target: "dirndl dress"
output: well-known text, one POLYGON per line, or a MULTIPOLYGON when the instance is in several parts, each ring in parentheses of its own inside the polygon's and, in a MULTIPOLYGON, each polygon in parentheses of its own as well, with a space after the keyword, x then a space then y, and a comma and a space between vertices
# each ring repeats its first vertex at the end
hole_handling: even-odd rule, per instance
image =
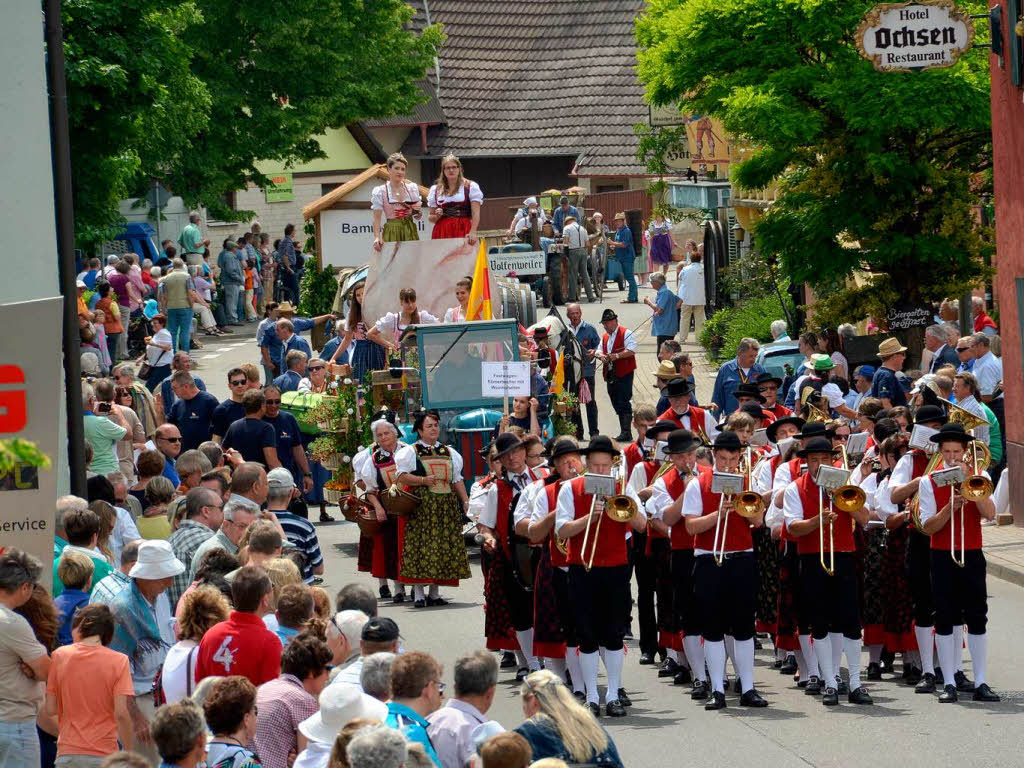
POLYGON ((884 609, 884 644, 890 652, 918 650, 913 619, 913 607, 908 576, 905 566, 906 549, 910 531, 908 524, 895 528, 890 528, 883 557, 882 570, 884 609))
POLYGON ((885 619, 883 562, 886 545, 886 530, 882 528, 870 528, 865 533, 865 548, 863 562, 862 583, 863 605, 862 619, 863 631, 863 642, 866 646, 883 644, 885 640, 884 623, 885 619))
POLYGON ((666 233, 661 234, 654 234, 651 239, 650 246, 650 256, 653 263, 658 265, 671 263, 672 259, 672 242, 670 236, 666 233))
POLYGON ((773 635, 777 632, 777 607, 779 588, 779 555, 777 543, 772 540, 770 529, 763 526, 751 531, 753 545, 759 576, 756 611, 756 631, 773 635))
MULTIPOLYGON (((472 210, 470 196, 470 184, 467 180, 463 188, 463 199, 459 201, 447 201, 442 198, 436 200, 432 197, 428 197, 428 205, 433 199, 443 211, 442 216, 435 224, 431 235, 432 239, 459 238, 465 238, 472 229, 472 210)), ((437 194, 439 188, 435 185, 430 192, 432 196, 437 194)))
POLYGON ((354 333, 354 348, 352 354, 352 376, 354 381, 363 383, 368 372, 379 370, 384 370, 387 366, 387 355, 384 347, 366 338, 367 329, 365 323, 359 322, 354 333))
POLYGON ((418 190, 414 184, 405 182, 403 199, 395 199, 389 182, 374 188, 371 196, 371 209, 380 210, 387 219, 381 230, 381 241, 388 242, 415 241, 419 239, 417 224, 412 214, 420 208, 421 200, 418 190), (404 204, 412 205, 412 210, 404 204))
POLYGON ((422 477, 431 476, 444 479, 447 484, 439 488, 417 487, 409 491, 419 496, 421 504, 411 516, 399 518, 399 582, 409 584, 457 585, 460 579, 468 579, 471 575, 468 557, 462 535, 462 513, 459 499, 452 489, 452 484, 460 479, 454 477, 453 464, 450 449, 445 445, 427 446, 418 441, 414 446, 417 462, 415 474, 422 477))

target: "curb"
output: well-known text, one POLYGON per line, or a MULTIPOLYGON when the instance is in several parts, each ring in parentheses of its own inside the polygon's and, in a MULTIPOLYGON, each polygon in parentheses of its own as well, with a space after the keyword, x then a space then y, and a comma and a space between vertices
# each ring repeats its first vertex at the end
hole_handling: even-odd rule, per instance
POLYGON ((995 577, 1019 587, 1024 587, 1024 572, 1018 568, 1009 566, 988 555, 987 558, 987 573, 995 577))

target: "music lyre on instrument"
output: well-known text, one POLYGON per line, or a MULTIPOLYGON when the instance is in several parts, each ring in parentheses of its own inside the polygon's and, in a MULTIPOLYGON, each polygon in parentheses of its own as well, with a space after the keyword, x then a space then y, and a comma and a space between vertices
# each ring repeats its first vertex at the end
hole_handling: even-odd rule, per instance
POLYGON ((960 533, 961 545, 959 558, 957 554, 956 541, 953 528, 954 524, 956 490, 958 485, 966 481, 966 474, 962 465, 931 473, 931 479, 937 488, 949 486, 951 490, 949 503, 951 512, 950 523, 950 552, 954 563, 960 567, 965 567, 965 550, 963 541, 965 529, 964 510, 960 509, 960 533))
POLYGON ((584 568, 589 572, 592 568, 596 553, 601 525, 605 515, 617 522, 629 522, 637 515, 638 508, 634 500, 624 493, 624 481, 620 472, 621 455, 616 455, 613 461, 611 475, 604 475, 589 473, 585 475, 585 491, 593 495, 581 550, 581 557, 584 561, 584 568), (600 516, 594 529, 593 546, 588 559, 585 555, 592 525, 594 509, 598 498, 603 498, 605 506, 604 514, 600 516))
POLYGON ((819 491, 819 560, 824 571, 831 576, 835 570, 834 521, 828 521, 828 553, 826 558, 824 513, 826 497, 839 510, 850 513, 862 507, 866 499, 866 495, 863 490, 849 483, 850 470, 823 464, 818 469, 814 479, 819 491))
POLYGON ((711 492, 720 494, 720 499, 718 507, 718 517, 716 521, 712 552, 715 563, 720 566, 724 560, 729 513, 727 509, 723 512, 726 501, 730 501, 743 491, 745 477, 741 474, 714 472, 712 477, 711 492), (721 539, 721 549, 718 548, 721 539))

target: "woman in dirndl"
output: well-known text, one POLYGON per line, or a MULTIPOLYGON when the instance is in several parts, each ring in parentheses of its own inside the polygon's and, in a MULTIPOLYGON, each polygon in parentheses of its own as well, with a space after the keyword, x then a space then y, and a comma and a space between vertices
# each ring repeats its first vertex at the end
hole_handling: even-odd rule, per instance
POLYGON ((429 211, 428 219, 435 224, 432 234, 432 239, 465 238, 470 245, 477 243, 477 231, 480 215, 480 209, 484 198, 479 185, 475 182, 465 179, 461 162, 454 154, 448 154, 441 160, 441 174, 428 193, 427 202, 429 211))
POLYGON ((459 305, 446 310, 443 321, 445 323, 458 323, 467 322, 469 298, 472 287, 472 277, 466 276, 457 281, 455 287, 455 296, 459 305))
POLYGON ((667 273, 667 267, 672 261, 672 252, 675 246, 671 231, 672 224, 670 220, 665 218, 659 214, 655 214, 648 225, 649 249, 653 269, 663 274, 667 273))
POLYGON ((374 249, 380 252, 384 242, 415 241, 419 239, 416 221, 421 215, 422 200, 418 185, 405 180, 407 161, 401 153, 394 153, 387 158, 388 180, 385 184, 375 187, 371 194, 371 208, 373 215, 374 249))
POLYGON ((382 370, 387 367, 387 357, 385 348, 367 337, 367 326, 363 314, 363 298, 365 282, 361 282, 354 288, 349 308, 344 336, 330 362, 334 363, 343 357, 350 345, 354 345, 351 353, 352 379, 361 384, 369 371, 382 370))
POLYGON ((460 579, 468 579, 471 574, 463 535, 463 506, 469 502, 462 476, 463 460, 458 452, 439 442, 440 418, 436 411, 421 411, 416 416, 413 426, 419 438, 415 444, 402 446, 395 455, 398 482, 420 498, 420 505, 413 515, 399 519, 399 582, 413 585, 414 607, 444 605, 448 602, 438 595, 439 585, 457 585, 460 579), (429 592, 425 597, 423 585, 429 585, 429 592))
POLYGON ((386 353, 390 351, 398 352, 401 336, 409 325, 432 324, 438 323, 437 318, 429 313, 418 309, 416 291, 412 288, 402 288, 399 293, 400 309, 396 312, 390 312, 381 317, 367 333, 368 340, 384 348, 386 353))
POLYGON ((379 581, 379 594, 381 599, 391 598, 394 603, 402 603, 406 600, 405 586, 398 581, 398 528, 394 518, 388 517, 380 501, 380 494, 387 491, 396 481, 397 469, 394 456, 400 445, 398 429, 388 417, 389 412, 382 412, 370 425, 375 442, 358 454, 353 463, 357 478, 363 485, 366 491, 366 497, 374 507, 377 518, 383 525, 379 532, 371 537, 360 533, 358 565, 360 571, 368 571, 379 581), (388 583, 389 579, 395 582, 395 591, 393 596, 388 583))

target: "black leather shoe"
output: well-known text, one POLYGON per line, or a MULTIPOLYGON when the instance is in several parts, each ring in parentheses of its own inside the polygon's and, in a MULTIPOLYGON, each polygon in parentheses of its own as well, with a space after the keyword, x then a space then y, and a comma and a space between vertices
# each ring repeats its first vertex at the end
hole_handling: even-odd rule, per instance
POLYGON ((809 685, 809 680, 802 680, 796 679, 797 689, 804 689, 809 685))
POLYGON ((319 522, 334 522, 335 518, 330 515, 325 511, 321 511, 319 517, 319 522))
POLYGON ((700 701, 707 699, 709 694, 708 685, 705 681, 698 680, 693 683, 693 685, 690 696, 692 700, 700 701))
POLYGON ((726 706, 726 702, 724 693, 718 692, 713 692, 708 700, 703 707, 708 711, 724 709, 726 706))
POLYGON ((816 676, 811 676, 804 691, 805 695, 819 695, 822 691, 821 679, 816 676))
POLYGON ((691 671, 687 667, 680 665, 673 677, 673 685, 689 685, 692 681, 692 676, 691 671))
POLYGON ((760 640, 755 636, 754 640, 754 644, 755 650, 759 650, 763 649, 763 646, 760 640))
POLYGON ((840 679, 837 686, 837 692, 841 695, 847 695, 850 691, 849 685, 846 680, 840 679))
POLYGON ((990 702, 998 702, 1001 700, 999 696, 993 692, 986 682, 975 687, 972 698, 973 701, 990 702))
POLYGON ((955 685, 949 684, 944 687, 943 693, 939 695, 938 699, 939 703, 956 703, 958 700, 958 694, 955 685))
POLYGON ((387 599, 392 597, 392 594, 388 585, 386 584, 379 587, 379 597, 382 599, 387 599))
POLYGON ((392 598, 392 602, 396 604, 404 603, 406 599, 406 595, 404 591, 396 592, 392 598))
POLYGON ((783 662, 779 670, 781 674, 791 675, 797 672, 798 668, 795 655, 787 655, 786 659, 783 662))
POLYGON ((499 665, 501 669, 508 669, 517 667, 517 662, 514 653, 507 651, 503 653, 501 661, 499 665))
POLYGON ((958 692, 973 692, 975 689, 975 683, 969 679, 962 670, 955 672, 954 681, 958 692))
POLYGON ((516 675, 516 682, 520 682, 526 678, 530 673, 529 668, 518 668, 516 675))
POLYGON ((444 606, 448 604, 448 600, 440 597, 433 598, 427 597, 427 606, 431 607, 438 606, 444 606))
POLYGON ((740 705, 742 706, 758 708, 767 707, 769 703, 754 689, 750 689, 750 690, 742 694, 740 698, 740 705))
POLYGON ((837 689, 832 687, 826 688, 822 698, 822 704, 826 706, 837 706, 839 703, 839 697, 837 689))
POLYGON ((776 658, 773 662, 772 664, 773 668, 777 670, 781 669, 784 660, 776 658))
POLYGON ((617 700, 613 700, 606 703, 605 712, 610 717, 625 717, 627 713, 623 704, 617 700))
POLYGON ((418 599, 413 602, 413 607, 418 609, 426 607, 426 601, 423 599, 418 599))
POLYGON ((921 669, 915 666, 911 666, 906 672, 903 677, 904 681, 909 685, 915 685, 921 681, 923 673, 921 669))
POLYGON ((590 703, 589 706, 591 713, 595 718, 599 718, 601 715, 601 709, 599 704, 594 703, 590 703))
POLYGON ((873 701, 865 687, 861 686, 848 693, 848 702, 853 704, 866 705, 872 705, 873 701))
POLYGON ((880 663, 872 662, 867 666, 866 679, 874 681, 881 680, 882 676, 882 669, 880 663))
POLYGON ((935 674, 925 673, 915 688, 915 693, 920 694, 934 694, 936 690, 935 674))
POLYGON ((645 652, 640 655, 639 662, 640 665, 651 665, 655 664, 655 656, 653 653, 645 652))
POLYGON ((673 677, 678 670, 679 666, 675 660, 668 657, 663 664, 659 668, 658 673, 658 677, 673 677))
POLYGON ((586 702, 586 697, 585 692, 581 691, 573 691, 573 695, 580 703, 585 704, 586 702))
POLYGON ((733 689, 734 693, 738 694, 742 694, 742 685, 741 681, 738 677, 733 684, 733 689))
POLYGON ((936 684, 939 686, 944 686, 945 684, 944 676, 941 668, 937 667, 934 672, 936 684))
POLYGON ((632 706, 631 700, 626 693, 625 689, 620 687, 617 692, 618 701, 624 707, 628 707, 632 706))

